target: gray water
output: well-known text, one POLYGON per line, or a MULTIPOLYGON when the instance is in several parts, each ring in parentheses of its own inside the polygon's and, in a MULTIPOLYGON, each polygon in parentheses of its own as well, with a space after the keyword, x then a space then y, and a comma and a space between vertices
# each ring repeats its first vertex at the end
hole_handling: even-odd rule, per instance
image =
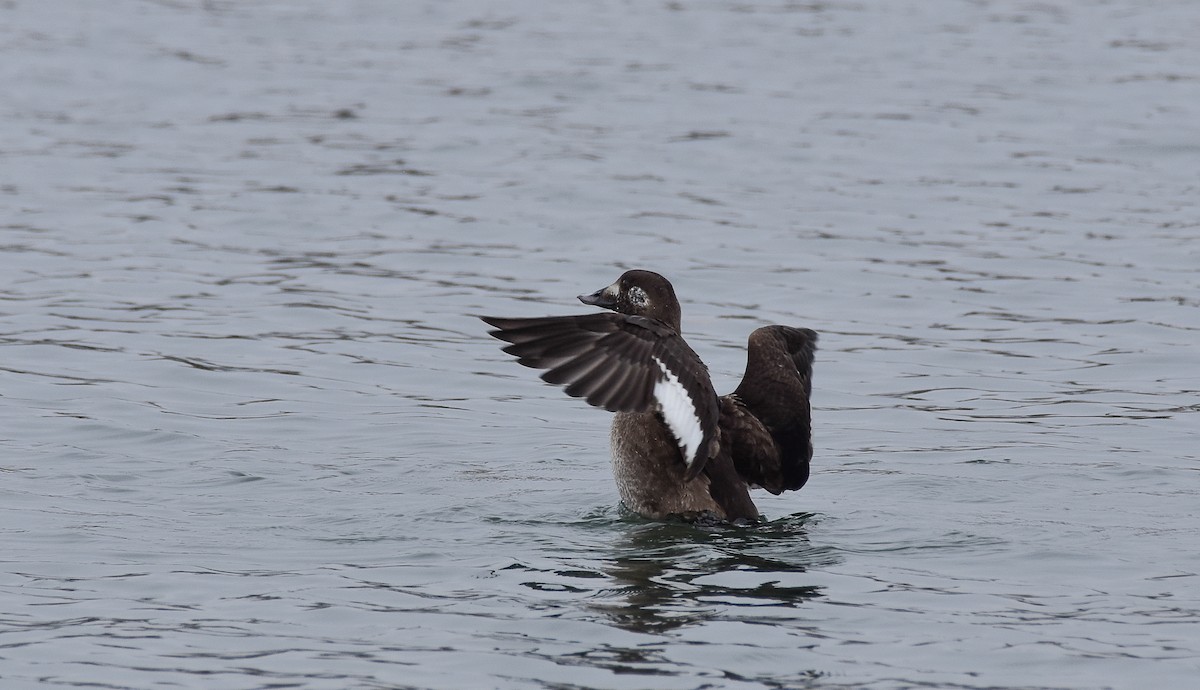
POLYGON ((0 669, 3 688, 1194 688, 1200 673, 1200 5, 1190 0, 1083 2, 511 2, 11 0, 0 2, 0 669), (801 493, 755 497, 770 522, 745 529, 641 521, 620 509, 608 466, 607 414, 567 397, 503 355, 474 314, 525 316, 586 312, 573 296, 605 286, 628 266, 666 273, 684 302, 684 331, 724 393, 738 384, 748 332, 773 322, 821 332, 814 388, 815 474, 801 493))

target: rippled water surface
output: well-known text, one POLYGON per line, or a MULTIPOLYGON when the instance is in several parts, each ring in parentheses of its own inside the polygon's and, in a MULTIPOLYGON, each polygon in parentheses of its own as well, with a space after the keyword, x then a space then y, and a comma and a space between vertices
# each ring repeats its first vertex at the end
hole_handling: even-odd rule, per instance
POLYGON ((3 687, 208 688, 1193 688, 1200 671, 1200 41, 1200 6, 1190 0, 1083 2, 392 2, 120 0, 109 2, 7 0, 0 10, 0 658, 3 687), (567 397, 503 355, 474 314, 526 316, 587 311, 572 296, 606 285, 627 266, 662 271, 684 300, 684 329, 724 393, 738 384, 748 332, 770 322, 820 331, 814 398, 815 473, 803 492, 756 498, 771 521, 749 529, 648 522, 623 513, 608 469, 607 415, 567 397))

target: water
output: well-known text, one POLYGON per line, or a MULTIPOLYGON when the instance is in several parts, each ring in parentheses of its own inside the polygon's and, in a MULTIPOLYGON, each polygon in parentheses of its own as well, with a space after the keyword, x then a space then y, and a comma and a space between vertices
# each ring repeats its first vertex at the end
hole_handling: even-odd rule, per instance
POLYGON ((971 3, 311 2, 13 2, 0 3, 0 206, 0 676, 5 687, 545 688, 1191 688, 1200 673, 1200 423, 1200 277, 1200 7, 1190 2, 971 3), (738 383, 748 332, 767 322, 812 327, 823 336, 816 366, 814 477, 801 493, 755 497, 771 522, 746 530, 647 522, 621 512, 607 464, 607 418, 509 361, 473 314, 528 316, 586 311, 572 297, 608 284, 626 266, 668 274, 684 302, 684 331, 725 392, 738 383))

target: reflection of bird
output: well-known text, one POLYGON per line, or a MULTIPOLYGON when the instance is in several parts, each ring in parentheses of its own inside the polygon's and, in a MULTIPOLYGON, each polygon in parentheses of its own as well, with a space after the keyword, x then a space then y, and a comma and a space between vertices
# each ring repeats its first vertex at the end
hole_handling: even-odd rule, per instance
POLYGON ((680 306, 670 282, 650 271, 630 270, 611 285, 579 300, 617 312, 542 318, 481 318, 496 328, 490 334, 511 344, 503 348, 525 366, 549 370, 541 376, 550 383, 565 384, 568 395, 585 398, 592 405, 616 412, 611 433, 614 472, 621 498, 628 508, 648 518, 711 514, 723 520, 758 519, 760 515, 749 496, 748 486, 760 486, 775 494, 800 488, 807 482, 812 451, 810 418, 811 368, 818 334, 810 330, 775 325, 757 329, 749 337, 747 366, 741 383, 731 395, 717 397, 705 366, 680 335, 680 306))
POLYGON ((793 607, 824 594, 821 587, 811 583, 805 571, 815 567, 829 567, 841 561, 836 548, 813 545, 809 542, 807 526, 812 514, 797 514, 745 529, 729 530, 667 522, 640 525, 623 531, 608 555, 604 571, 612 579, 602 595, 591 599, 589 604, 623 628, 653 634, 698 623, 719 616, 727 620, 740 616, 727 610, 729 605, 753 607, 756 616, 761 607, 793 607))

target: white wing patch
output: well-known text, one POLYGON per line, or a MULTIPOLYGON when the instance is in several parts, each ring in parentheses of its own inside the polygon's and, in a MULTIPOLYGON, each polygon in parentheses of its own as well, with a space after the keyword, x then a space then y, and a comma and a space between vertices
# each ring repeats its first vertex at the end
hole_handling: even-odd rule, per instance
POLYGON ((703 436, 703 432, 694 401, 675 375, 656 357, 652 357, 662 372, 664 377, 655 383, 653 393, 668 427, 684 452, 684 460, 689 467, 697 460, 697 456, 703 436))

